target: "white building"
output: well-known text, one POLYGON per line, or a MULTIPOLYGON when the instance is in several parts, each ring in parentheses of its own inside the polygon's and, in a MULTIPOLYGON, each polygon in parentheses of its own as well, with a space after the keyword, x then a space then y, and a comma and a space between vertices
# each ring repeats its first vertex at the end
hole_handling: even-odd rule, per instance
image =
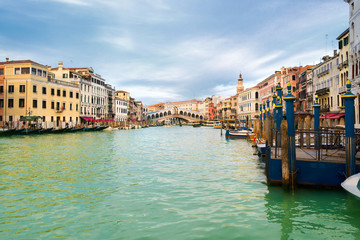
POLYGON ((246 89, 238 94, 238 108, 237 110, 240 121, 247 121, 254 120, 256 116, 260 114, 259 108, 260 100, 258 89, 258 87, 254 87, 246 89))
POLYGON ((115 97, 114 104, 115 102, 114 106, 115 112, 114 110, 115 115, 114 120, 120 122, 126 122, 128 118, 128 103, 127 101, 117 97, 115 97))
POLYGON ((353 84, 352 93, 359 95, 355 100, 355 123, 358 124, 360 123, 359 115, 360 111, 360 106, 359 102, 360 100, 359 96, 360 90, 359 86, 360 84, 360 0, 345 0, 349 5, 349 35, 350 39, 349 54, 349 79, 353 84))

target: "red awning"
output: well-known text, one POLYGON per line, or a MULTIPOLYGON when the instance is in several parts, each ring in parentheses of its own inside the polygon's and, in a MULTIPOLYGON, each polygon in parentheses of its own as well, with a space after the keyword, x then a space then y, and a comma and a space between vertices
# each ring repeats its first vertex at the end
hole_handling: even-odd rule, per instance
POLYGON ((90 122, 96 121, 91 117, 79 117, 85 121, 90 122))
POLYGON ((345 116, 345 114, 336 114, 330 117, 328 118, 331 119, 338 119, 345 116))
POLYGON ((319 118, 324 119, 325 119, 325 116, 326 116, 327 119, 331 119, 332 115, 333 116, 338 114, 328 114, 324 115, 323 115, 319 118))

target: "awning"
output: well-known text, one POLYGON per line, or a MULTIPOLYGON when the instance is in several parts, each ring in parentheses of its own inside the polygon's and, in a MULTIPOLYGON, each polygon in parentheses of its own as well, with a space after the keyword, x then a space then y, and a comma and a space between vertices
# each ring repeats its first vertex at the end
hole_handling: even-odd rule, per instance
POLYGON ((338 119, 345 116, 345 114, 335 114, 332 116, 328 118, 330 119, 338 119))
POLYGON ((92 122, 96 120, 91 117, 79 117, 85 121, 90 122, 92 122))
POLYGON ((22 116, 21 118, 20 116, 20 121, 36 121, 38 119, 42 119, 42 117, 38 116, 22 116))
POLYGON ((323 115, 319 118, 323 119, 328 118, 326 119, 331 119, 332 115, 333 116, 338 114, 325 114, 327 115, 323 115))

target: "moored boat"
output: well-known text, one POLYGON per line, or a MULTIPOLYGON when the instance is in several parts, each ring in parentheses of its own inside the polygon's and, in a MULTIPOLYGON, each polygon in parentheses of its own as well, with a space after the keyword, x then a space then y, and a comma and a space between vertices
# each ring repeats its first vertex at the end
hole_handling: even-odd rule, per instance
POLYGON ((199 123, 195 123, 194 122, 193 127, 200 127, 202 125, 199 123))
POLYGON ((53 129, 54 128, 42 128, 44 129, 40 129, 39 133, 43 134, 44 133, 51 133, 53 129))
POLYGON ((16 130, 17 129, 9 129, 5 130, 1 130, 0 132, 0 136, 7 136, 15 134, 16 130))
POLYGON ((244 139, 248 138, 248 133, 250 132, 246 130, 232 131, 226 130, 225 137, 228 138, 240 139, 244 139))
POLYGON ((343 182, 342 181, 341 185, 345 190, 353 195, 357 198, 360 199, 360 173, 353 175, 349 177, 343 182))
POLYGON ((222 125, 220 121, 215 121, 217 122, 214 122, 213 128, 217 129, 221 129, 222 125))
POLYGON ((39 133, 41 129, 24 129, 18 133, 21 135, 23 135, 34 134, 39 133))

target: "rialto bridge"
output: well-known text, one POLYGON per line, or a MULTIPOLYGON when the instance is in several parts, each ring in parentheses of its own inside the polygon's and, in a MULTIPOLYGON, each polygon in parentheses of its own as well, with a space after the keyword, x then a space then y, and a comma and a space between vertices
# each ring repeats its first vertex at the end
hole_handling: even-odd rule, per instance
POLYGON ((170 108, 148 113, 146 115, 146 119, 149 121, 156 121, 161 122, 167 119, 174 119, 176 118, 184 120, 190 122, 195 122, 204 120, 204 115, 198 112, 185 109, 178 108, 176 107, 172 107, 174 108, 170 108))

